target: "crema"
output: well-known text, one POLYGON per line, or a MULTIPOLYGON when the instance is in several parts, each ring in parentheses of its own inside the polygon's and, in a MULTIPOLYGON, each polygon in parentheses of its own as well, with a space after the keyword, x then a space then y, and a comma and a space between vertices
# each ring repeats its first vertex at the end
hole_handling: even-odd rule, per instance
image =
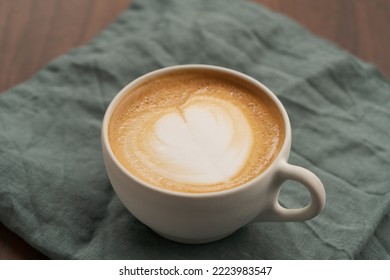
POLYGON ((157 187, 180 192, 200 193, 220 191, 239 186, 255 178, 269 166, 278 154, 284 139, 284 127, 282 117, 270 98, 258 89, 252 88, 235 77, 209 70, 179 70, 172 73, 158 76, 142 82, 130 90, 115 108, 109 123, 109 143, 116 158, 128 171, 143 181, 157 187))

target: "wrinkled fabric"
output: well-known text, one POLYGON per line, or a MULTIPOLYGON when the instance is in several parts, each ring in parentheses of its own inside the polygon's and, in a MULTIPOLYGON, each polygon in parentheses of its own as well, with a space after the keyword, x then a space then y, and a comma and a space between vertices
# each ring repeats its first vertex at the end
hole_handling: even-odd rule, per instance
MULTIPOLYGON (((356 259, 390 259, 390 83, 372 66, 327 42, 310 34, 303 28, 289 19, 250 2, 236 1, 179 1, 138 0, 113 24, 87 45, 73 50, 50 63, 31 79, 0 95, 0 221, 34 247, 53 259, 356 259), (219 65, 237 70, 256 78, 274 91, 286 108, 292 123, 292 148, 290 162, 312 170, 323 181, 327 194, 326 208, 318 217, 306 222, 282 223, 259 223, 247 225, 229 237, 213 243, 201 245, 185 245, 169 241, 157 235, 132 216, 120 202, 113 191, 106 174, 101 153, 100 132, 103 115, 110 101, 120 89, 134 79, 150 71, 167 66, 190 63, 219 65)), ((300 207, 307 203, 308 195, 302 186, 288 181, 282 189, 281 203, 288 207, 300 207)))

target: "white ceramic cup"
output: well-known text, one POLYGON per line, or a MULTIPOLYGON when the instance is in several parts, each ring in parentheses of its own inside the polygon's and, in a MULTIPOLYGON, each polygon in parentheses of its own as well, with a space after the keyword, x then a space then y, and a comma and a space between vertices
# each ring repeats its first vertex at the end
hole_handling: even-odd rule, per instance
POLYGON ((180 65, 161 69, 147 74, 135 80, 120 91, 110 104, 105 114, 102 127, 102 146, 106 169, 111 183, 120 200, 134 216, 157 233, 171 240, 186 243, 204 243, 214 241, 226 237, 250 222, 271 221, 301 221, 313 218, 319 214, 325 205, 325 191, 323 185, 316 175, 306 169, 287 163, 291 145, 291 128, 289 118, 282 104, 270 90, 258 81, 244 74, 225 68, 206 65, 180 65), (279 154, 266 170, 254 179, 240 186, 222 191, 206 193, 186 193, 167 190, 146 183, 132 174, 121 165, 114 155, 108 140, 108 125, 112 114, 120 100, 127 94, 131 94, 131 89, 146 81, 179 69, 208 69, 232 75, 259 89, 259 94, 266 94, 273 100, 283 117, 285 128, 285 139, 279 154), (298 209, 288 209, 281 206, 278 201, 281 185, 287 180, 295 180, 304 185, 310 193, 311 201, 306 207, 298 209))

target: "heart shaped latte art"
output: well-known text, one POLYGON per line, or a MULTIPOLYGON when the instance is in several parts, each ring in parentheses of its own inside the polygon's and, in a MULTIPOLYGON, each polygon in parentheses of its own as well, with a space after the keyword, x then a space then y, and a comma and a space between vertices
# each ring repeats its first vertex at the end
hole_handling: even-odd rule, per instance
POLYGON ((210 185, 228 181, 236 175, 245 165, 253 143, 253 137, 251 128, 244 114, 236 106, 219 98, 207 96, 197 96, 190 99, 179 108, 162 110, 157 113, 152 111, 148 114, 144 115, 143 124, 137 141, 136 156, 140 162, 148 168, 163 177, 173 181, 187 184, 210 185))

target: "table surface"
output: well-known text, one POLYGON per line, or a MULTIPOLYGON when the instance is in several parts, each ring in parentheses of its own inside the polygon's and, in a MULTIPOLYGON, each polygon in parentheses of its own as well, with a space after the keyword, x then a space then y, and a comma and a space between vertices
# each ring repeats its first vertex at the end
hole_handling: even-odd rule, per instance
MULTIPOLYGON (((95 36, 110 23, 124 10, 129 6, 131 0, 98 1, 90 0, 45 0, 0 0, 0 93, 29 78, 52 59, 66 52, 72 48, 86 43, 95 36)), ((386 0, 286 0, 254 0, 278 12, 284 13, 308 28, 312 32, 329 40, 360 58, 377 66, 385 76, 390 77, 390 36, 386 35, 390 26, 390 1, 386 0)), ((30 246, 23 240, 0 223, 0 259, 46 259, 48 258, 30 246)))

